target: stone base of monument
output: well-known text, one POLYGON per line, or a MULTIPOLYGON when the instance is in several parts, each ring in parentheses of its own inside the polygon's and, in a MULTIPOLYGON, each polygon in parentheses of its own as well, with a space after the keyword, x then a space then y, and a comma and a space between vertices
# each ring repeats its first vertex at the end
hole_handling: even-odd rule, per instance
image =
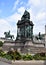
MULTIPOLYGON (((26 40, 21 41, 23 40, 17 40, 13 42, 9 41, 10 42, 5 42, 3 45, 2 49, 4 50, 2 51, 10 51, 12 49, 17 50, 19 52, 24 54, 29 53, 33 54, 37 53, 46 52, 46 48, 42 47, 41 47, 37 44, 35 45, 32 41, 31 39, 24 39, 26 40)), ((41 44, 40 43, 40 45, 41 45, 41 44)))
POLYGON ((45 50, 44 45, 40 44, 37 44, 33 43, 33 41, 32 40, 27 38, 28 39, 23 40, 25 39, 21 40, 16 40, 15 43, 15 48, 20 52, 25 54, 28 53, 34 54, 35 53, 39 53, 44 52, 42 53, 46 52, 46 48, 45 50), (43 50, 42 51, 42 49, 43 49, 43 50))
POLYGON ((15 49, 16 49, 20 52, 25 54, 26 53, 35 53, 34 50, 35 49, 36 51, 36 48, 35 48, 33 43, 32 40, 27 38, 28 39, 23 40, 25 39, 21 40, 16 40, 15 43, 15 49))
POLYGON ((14 50, 15 44, 15 42, 14 41, 10 42, 12 41, 5 41, 2 48, 3 51, 10 51, 12 47, 14 50))

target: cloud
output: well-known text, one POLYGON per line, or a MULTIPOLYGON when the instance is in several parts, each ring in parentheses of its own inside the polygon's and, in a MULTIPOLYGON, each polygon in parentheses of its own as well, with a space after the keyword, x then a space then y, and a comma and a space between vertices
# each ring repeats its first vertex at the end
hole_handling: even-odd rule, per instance
POLYGON ((17 33, 17 24, 18 20, 22 19, 21 18, 21 14, 20 14, 16 12, 14 14, 6 18, 6 21, 10 22, 9 23, 10 26, 11 24, 11 28, 10 28, 12 35, 13 33, 16 39, 17 33), (13 23, 14 23, 14 24, 13 25, 13 23))
POLYGON ((19 12, 22 16, 25 10, 25 7, 21 7, 19 8, 18 9, 18 14, 19 12))
POLYGON ((30 20, 35 21, 35 16, 33 11, 31 8, 29 9, 26 10, 30 13, 30 20))
POLYGON ((20 5, 24 4, 23 0, 22 2, 21 0, 20 5))
POLYGON ((45 29, 44 31, 46 23, 46 7, 45 9, 46 5, 45 2, 46 4, 46 0, 28 0, 28 2, 27 6, 29 6, 28 9, 29 13, 30 11, 30 15, 31 17, 30 18, 33 22, 34 23, 34 27, 33 30, 34 34, 38 34, 39 32, 44 33, 45 33, 45 29))
POLYGON ((39 12, 36 17, 36 20, 41 21, 45 20, 46 18, 46 12, 39 12))
POLYGON ((31 5, 36 7, 39 6, 37 7, 41 6, 45 6, 46 4, 46 0, 28 0, 28 4, 26 4, 30 6, 31 5))
POLYGON ((0 37, 4 37, 4 32, 6 31, 7 33, 10 29, 12 35, 13 34, 16 38, 17 30, 16 31, 17 27, 16 26, 12 26, 9 24, 10 20, 8 23, 8 21, 4 19, 0 19, 0 37))
POLYGON ((19 2, 19 0, 16 0, 14 3, 12 10, 14 11, 16 8, 19 2))
POLYGON ((4 32, 9 30, 11 27, 7 21, 3 19, 0 19, 0 33, 1 35, 0 36, 5 36, 3 34, 4 32))
POLYGON ((46 12, 43 11, 39 11, 41 12, 38 12, 35 18, 35 22, 34 29, 34 33, 37 34, 40 32, 43 33, 45 33, 45 29, 46 21, 46 12))
POLYGON ((8 21, 12 21, 16 23, 17 23, 17 21, 21 19, 21 15, 17 13, 14 13, 14 14, 8 17, 7 19, 8 21))
POLYGON ((29 7, 32 3, 33 6, 37 6, 40 5, 40 0, 28 0, 28 3, 29 7))

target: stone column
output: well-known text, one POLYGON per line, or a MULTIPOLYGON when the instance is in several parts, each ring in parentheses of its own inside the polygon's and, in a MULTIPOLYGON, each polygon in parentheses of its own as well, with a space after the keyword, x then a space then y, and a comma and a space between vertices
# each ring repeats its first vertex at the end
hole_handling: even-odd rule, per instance
POLYGON ((45 49, 46 47, 46 24, 45 26, 45 49))

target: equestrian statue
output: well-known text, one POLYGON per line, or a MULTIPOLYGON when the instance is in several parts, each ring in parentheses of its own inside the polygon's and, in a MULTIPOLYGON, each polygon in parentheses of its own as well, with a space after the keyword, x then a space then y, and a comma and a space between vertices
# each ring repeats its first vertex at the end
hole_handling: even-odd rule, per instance
POLYGON ((13 39, 14 37, 15 36, 10 34, 10 29, 8 32, 4 32, 5 38, 8 38, 13 39))

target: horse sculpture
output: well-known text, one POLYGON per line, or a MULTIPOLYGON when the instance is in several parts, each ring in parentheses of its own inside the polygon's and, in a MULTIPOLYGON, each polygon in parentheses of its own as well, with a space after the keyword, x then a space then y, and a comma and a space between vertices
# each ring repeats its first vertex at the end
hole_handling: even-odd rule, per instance
POLYGON ((9 38, 13 39, 14 37, 14 35, 11 35, 10 32, 11 31, 7 32, 4 32, 5 38, 9 38))
POLYGON ((38 40, 38 39, 42 40, 43 39, 41 33, 40 35, 40 31, 38 35, 39 36, 34 37, 38 40))

